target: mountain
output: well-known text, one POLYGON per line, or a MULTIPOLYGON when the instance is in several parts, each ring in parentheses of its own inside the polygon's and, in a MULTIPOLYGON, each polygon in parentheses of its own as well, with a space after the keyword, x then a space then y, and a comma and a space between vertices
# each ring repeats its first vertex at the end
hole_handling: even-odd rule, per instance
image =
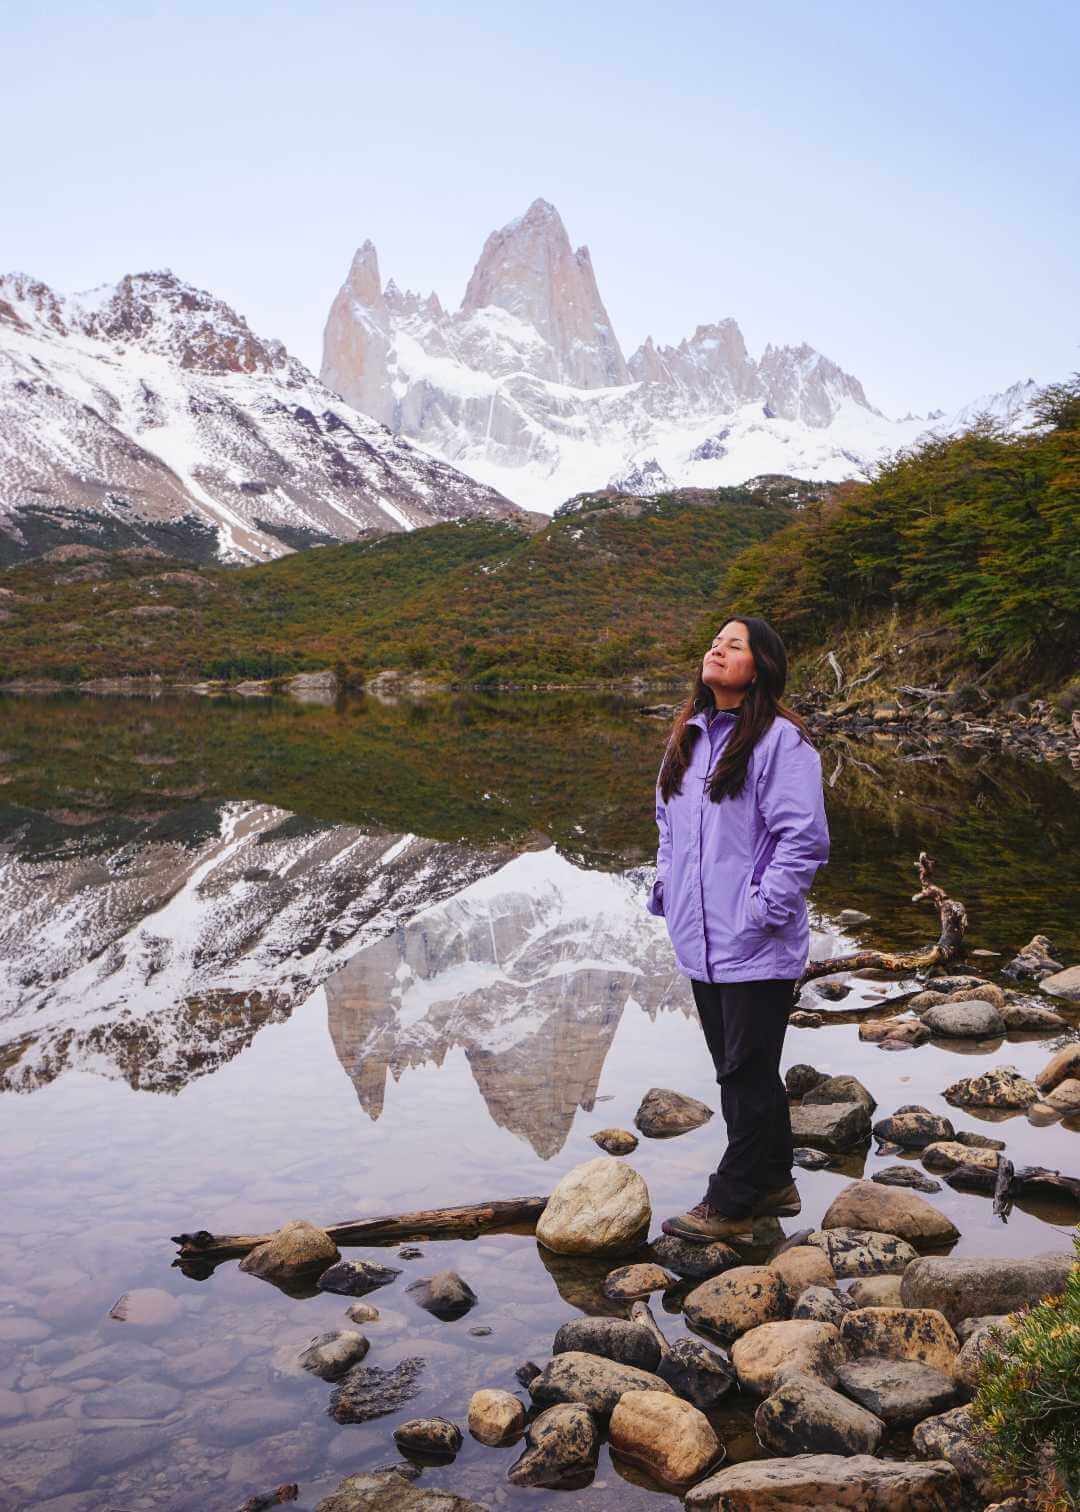
MULTIPOLYGON (((703 324, 676 346, 656 344, 651 336, 625 360, 601 297, 587 248, 573 249, 556 207, 538 198, 525 214, 489 236, 457 312, 447 312, 436 294, 402 293, 392 279, 383 287, 375 246, 364 242, 330 311, 324 335, 322 380, 360 410, 521 503, 547 512, 574 494, 609 487, 644 495, 675 487, 717 488, 770 472, 819 481, 860 477, 874 460, 914 441, 943 415, 889 420, 870 403, 859 380, 806 344, 770 346, 755 360, 734 318, 703 324)), ((978 403, 1015 427, 1022 420, 1023 384, 978 403)), ((963 427, 966 410, 944 426, 963 427)))
POLYGON ((276 341, 260 338, 230 306, 166 272, 132 275, 90 294, 64 298, 39 281, 17 274, 0 277, 0 562, 38 555, 53 546, 77 542, 114 547, 150 545, 190 559, 251 562, 281 555, 292 548, 405 530, 455 517, 515 518, 521 513, 499 494, 419 450, 331 392, 276 341))

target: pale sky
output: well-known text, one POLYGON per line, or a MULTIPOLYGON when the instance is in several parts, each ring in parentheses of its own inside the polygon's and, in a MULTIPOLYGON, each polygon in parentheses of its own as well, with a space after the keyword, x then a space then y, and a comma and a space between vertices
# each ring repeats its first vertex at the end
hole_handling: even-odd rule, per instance
POLYGON ((809 342, 863 380, 869 399, 890 414, 956 406, 1027 376, 1049 382, 1080 368, 1080 280, 1078 192, 1080 9, 1072 2, 786 0, 548 3, 254 5, 119 0, 105 9, 45 0, 37 9, 2 0, 4 84, 0 97, 0 270, 23 269, 68 292, 162 266, 222 297, 317 370, 326 313, 358 243, 373 239, 384 275, 457 305, 486 235, 543 195, 560 209, 574 245, 589 245, 602 294, 627 355, 645 336, 675 343, 700 323, 734 315, 756 356, 766 343, 809 342))

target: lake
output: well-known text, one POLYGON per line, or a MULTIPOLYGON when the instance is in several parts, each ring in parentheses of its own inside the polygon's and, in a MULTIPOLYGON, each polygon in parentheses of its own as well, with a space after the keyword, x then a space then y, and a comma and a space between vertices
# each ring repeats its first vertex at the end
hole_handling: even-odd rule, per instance
MULTIPOLYGON (((0 1112, 6 1173, 0 1269, 0 1509, 229 1509, 285 1480, 300 1482, 300 1506, 313 1507, 344 1475, 398 1460, 391 1431, 404 1416, 439 1414, 463 1425, 470 1392, 484 1385, 517 1390, 516 1366, 546 1360, 559 1323, 588 1312, 617 1311, 598 1291, 609 1262, 575 1263, 543 1251, 528 1232, 419 1244, 420 1256, 397 1259, 397 1247, 343 1251, 399 1267, 401 1275, 365 1299, 379 1308, 366 1364, 424 1358, 420 1394, 397 1415, 340 1427, 326 1413, 331 1388, 295 1360, 312 1336, 348 1325, 342 1296, 291 1296, 225 1262, 202 1276, 175 1267, 171 1234, 263 1232, 297 1217, 321 1223, 548 1191, 572 1167, 599 1154, 589 1135, 606 1126, 630 1127, 643 1093, 656 1084, 720 1105, 711 1065, 662 926, 643 909, 655 844, 651 791, 667 726, 612 696, 545 694, 300 704, 281 700, 0 698, 0 1112), (478 1304, 456 1322, 437 1322, 404 1290, 410 1281, 449 1267, 472 1285, 478 1304)), ((920 849, 936 859, 936 880, 969 909, 969 947, 1001 952, 964 965, 990 978, 1035 933, 1047 934, 1063 964, 1080 960, 1080 815, 1074 774, 965 749, 931 751, 879 738, 821 742, 833 851, 811 894, 814 959, 861 946, 909 949, 937 939, 937 914, 911 901, 920 849), (842 908, 863 909, 871 922, 847 932, 836 922, 842 908)), ((1010 1159, 1080 1175, 1078 1118, 1048 1124, 948 1108, 940 1093, 962 1074, 1005 1063, 1033 1076, 1063 1035, 931 1043, 890 1055, 857 1036, 890 984, 852 977, 849 994, 819 1029, 790 1028, 783 1059, 862 1078, 884 1114, 913 1101, 1006 1140, 1010 1159)), ((468 1437, 453 1465, 424 1468, 420 1485, 445 1487, 489 1505, 653 1507, 674 1499, 603 1450, 592 1485, 569 1492, 515 1490, 504 1475, 522 1447, 486 1448, 468 1437)), ((945 1188, 932 1199, 962 1231, 955 1253, 1021 1255, 1066 1248, 1079 1213, 1066 1203, 1022 1201, 1002 1223, 988 1198, 945 1188)), ((643 1140, 628 1161, 647 1180, 657 1220, 696 1201, 724 1143, 720 1117, 677 1140, 643 1140)), ((892 1162, 867 1151, 798 1177, 804 1213, 785 1228, 813 1226, 847 1180, 892 1162)), ((759 1454, 747 1405, 731 1399, 714 1420, 731 1462, 759 1454)), ((670 1340, 687 1332, 676 1291, 652 1303, 670 1340)), ((807 986, 801 1006, 832 1010, 807 986)))

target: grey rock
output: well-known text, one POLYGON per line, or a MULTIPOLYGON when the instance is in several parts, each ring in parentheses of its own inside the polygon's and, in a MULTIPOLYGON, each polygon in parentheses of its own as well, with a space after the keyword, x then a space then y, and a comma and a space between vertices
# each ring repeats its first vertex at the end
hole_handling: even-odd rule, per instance
POLYGON ((672 1137, 701 1126, 714 1116, 714 1110, 699 1100, 669 1089, 653 1087, 644 1095, 633 1121, 640 1132, 650 1138, 672 1137))
POLYGON ((657 1263, 679 1276, 690 1279, 705 1279, 742 1263, 742 1259, 736 1250, 721 1242, 701 1244, 668 1235, 663 1235, 652 1242, 650 1246, 657 1263))
POLYGON ((982 1106, 1009 1109, 1026 1109, 1039 1099, 1038 1088, 1013 1066, 1000 1066, 973 1077, 964 1078, 945 1089, 943 1096, 953 1105, 978 1107, 982 1106))
POLYGON ((793 1162, 802 1169, 813 1170, 823 1169, 829 1166, 833 1158, 830 1152, 822 1150, 817 1150, 806 1147, 796 1147, 793 1152, 793 1162))
POLYGON ((732 1466, 701 1481, 688 1492, 683 1503, 688 1512, 805 1512, 809 1509, 849 1509, 853 1512, 946 1512, 960 1503, 961 1484, 953 1467, 945 1461, 918 1463, 880 1459, 866 1455, 803 1454, 787 1458, 755 1460, 732 1466))
POLYGON ((818 996, 829 1001, 838 1001, 850 994, 851 989, 849 985, 845 983, 826 980, 820 980, 812 983, 812 991, 818 996))
POLYGON ((148 1421, 165 1417, 176 1410, 183 1400, 182 1393, 174 1388, 143 1377, 131 1376, 87 1394, 83 1397, 82 1414, 87 1418, 124 1419, 148 1421))
POLYGON ((361 1423, 394 1412, 418 1394, 421 1388, 420 1378, 427 1364, 421 1357, 409 1357, 390 1368, 362 1365, 354 1366, 335 1387, 331 1394, 328 1412, 339 1423, 361 1423))
POLYGON ((976 1391, 985 1353, 999 1349, 1016 1326, 1009 1314, 989 1321, 981 1321, 981 1325, 967 1336, 961 1346, 957 1359, 955 1369, 958 1378, 970 1392, 976 1391))
POLYGON ((1005 1141, 993 1138, 984 1134, 971 1131, 958 1131, 953 1136, 953 1141, 971 1148, 980 1148, 1000 1151, 1006 1148, 1005 1141))
POLYGON ((507 1472, 507 1479, 515 1486, 540 1486, 556 1488, 582 1484, 594 1474, 600 1445, 600 1428, 596 1419, 583 1403, 557 1403, 541 1413, 526 1427, 526 1449, 507 1472))
POLYGON ((855 1077, 848 1075, 835 1075, 826 1077, 808 1090, 803 1099, 804 1104, 853 1103, 862 1103, 871 1116, 878 1105, 870 1091, 855 1077))
POLYGON ((867 1109, 862 1103, 838 1103, 810 1104, 805 1101, 791 1105, 790 1115, 793 1139, 798 1145, 807 1145, 831 1151, 845 1151, 870 1136, 870 1117, 867 1109))
POLYGON ((433 1315, 445 1321, 451 1321, 461 1317, 475 1305, 478 1299, 474 1291, 456 1272, 445 1270, 413 1282, 405 1289, 418 1305, 433 1315))
POLYGON ((541 1367, 531 1360, 523 1363, 515 1369, 515 1376, 521 1385, 526 1387, 542 1373, 541 1367))
POLYGON ((483 1505, 442 1489, 410 1486, 406 1478, 413 1467, 394 1466, 352 1475, 343 1480, 333 1492, 318 1503, 315 1512, 487 1512, 483 1505))
POLYGON ((1008 1314, 987 1314, 961 1319, 955 1324, 955 1331, 962 1344, 982 1329, 1000 1323, 1008 1314))
POLYGON ((958 1387, 955 1379, 932 1367, 916 1361, 871 1357, 839 1364, 836 1368, 837 1379, 841 1390, 889 1425, 913 1424, 934 1413, 941 1412, 957 1403, 958 1387))
POLYGON ((390 1283, 401 1274, 400 1268, 387 1267, 377 1263, 360 1260, 340 1260, 318 1276, 317 1289, 342 1295, 358 1297, 390 1283))
POLYGON ((1041 978, 1040 984, 1041 990, 1070 1002, 1080 1003, 1080 966, 1075 965, 1041 978))
POLYGON ((1057 1032, 1068 1028, 1068 1020, 1054 1009, 1026 1001, 1008 1002, 999 1010, 1007 1030, 1024 1030, 1057 1032))
POLYGON ((830 1323, 839 1328, 845 1314, 856 1305, 845 1291, 812 1284, 802 1291, 794 1305, 791 1316, 795 1319, 805 1319, 830 1323))
POLYGON ((949 1119, 933 1113, 919 1105, 904 1105, 893 1114, 876 1122, 873 1126, 873 1132, 876 1138, 896 1144, 905 1149, 918 1149, 931 1142, 953 1138, 953 1126, 949 1119))
POLYGON ((930 989, 947 995, 987 986, 986 979, 973 975, 958 974, 933 978, 930 984, 930 989))
POLYGON ((915 1427, 912 1440, 916 1454, 925 1459, 946 1460, 953 1465, 962 1480, 969 1484, 983 1502, 1023 1490, 1023 1478, 1010 1479, 994 1471, 977 1449, 973 1440, 975 1427, 970 1406, 960 1406, 938 1415, 926 1418, 915 1427))
POLYGON ((351 1304, 346 1310, 346 1315, 352 1322, 363 1323, 377 1321, 380 1315, 378 1309, 371 1304, 357 1301, 351 1304))
POLYGON ((789 1456, 820 1453, 853 1454, 875 1454, 885 1430, 883 1421, 867 1409, 851 1401, 815 1377, 798 1374, 787 1377, 757 1409, 754 1420, 756 1433, 760 1443, 775 1454, 789 1456))
POLYGON ((891 1186, 908 1187, 924 1193, 936 1193, 942 1189, 942 1184, 930 1178, 915 1168, 902 1164, 888 1167, 873 1173, 870 1179, 878 1184, 891 1186))
POLYGON ((1020 980, 1024 978, 1044 979, 1062 970, 1061 964, 1052 958, 1052 944, 1045 935, 1038 934, 1013 958, 1002 968, 1002 975, 1014 980, 1020 980))
POLYGON ((958 1258, 935 1256, 921 1257, 904 1272, 901 1290, 905 1306, 936 1308, 954 1325, 963 1318, 977 1315, 1006 1313, 1064 1290, 1073 1262, 1073 1255, 1066 1253, 1047 1253, 1040 1256, 1014 1259, 968 1257, 958 1258))
POLYGON ((818 1245, 826 1251, 838 1279, 868 1276, 902 1274, 907 1266, 917 1258, 915 1249, 910 1243, 894 1235, 880 1232, 839 1227, 831 1229, 811 1231, 805 1242, 818 1245))
POLYGON ((700 1341, 683 1337, 668 1350, 660 1362, 656 1373, 680 1396, 690 1401, 701 1410, 707 1412, 725 1396, 737 1379, 735 1368, 725 1356, 700 1341))
POLYGON ((947 1037, 970 1038, 989 1038, 1002 1036, 1005 1031, 1005 1024, 998 1010, 992 1004, 979 1000, 950 1001, 929 1009, 922 1016, 922 1023, 937 1035, 947 1037))
POLYGON ((615 1318, 593 1317, 572 1320, 562 1325, 556 1333, 552 1348, 553 1356, 572 1351, 596 1355, 649 1372, 655 1372, 660 1361, 661 1349, 656 1339, 648 1329, 634 1322, 615 1318))
POLYGON ((629 1321, 647 1330, 656 1342, 661 1358, 668 1352, 669 1347, 668 1340, 657 1323, 648 1302, 642 1299, 638 1299, 631 1304, 629 1315, 629 1321))
POLYGON ((444 1418, 436 1416, 409 1420, 399 1425, 394 1431, 394 1438, 399 1448, 450 1459, 460 1450, 463 1440, 462 1432, 455 1424, 444 1418))
POLYGON ((544 1407, 563 1402, 577 1402, 583 1404, 600 1419, 606 1421, 621 1395, 628 1390, 671 1390, 657 1375, 606 1358, 579 1351, 569 1351, 554 1356, 540 1375, 530 1382, 528 1388, 533 1401, 537 1406, 544 1407))
POLYGON ((799 1063, 787 1068, 784 1079, 789 1098, 796 1100, 802 1099, 809 1090, 825 1079, 826 1075, 807 1063, 799 1063))
POLYGON ((327 1381, 336 1381, 346 1374, 349 1369, 363 1359, 369 1348, 369 1341, 358 1332, 338 1330, 325 1333, 313 1339, 299 1357, 299 1362, 304 1369, 327 1381))
POLYGON ((853 926, 869 922, 872 916, 855 908, 846 908, 841 910, 838 916, 838 922, 844 926, 853 926))

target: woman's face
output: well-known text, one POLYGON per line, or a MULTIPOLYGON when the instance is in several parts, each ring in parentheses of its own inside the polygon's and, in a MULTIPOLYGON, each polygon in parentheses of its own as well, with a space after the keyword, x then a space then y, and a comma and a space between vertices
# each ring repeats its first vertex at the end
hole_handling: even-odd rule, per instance
POLYGON ((755 664, 750 648, 747 627, 742 621, 733 620, 724 625, 715 637, 703 660, 702 679, 713 691, 737 692, 749 686, 756 674, 755 664))

